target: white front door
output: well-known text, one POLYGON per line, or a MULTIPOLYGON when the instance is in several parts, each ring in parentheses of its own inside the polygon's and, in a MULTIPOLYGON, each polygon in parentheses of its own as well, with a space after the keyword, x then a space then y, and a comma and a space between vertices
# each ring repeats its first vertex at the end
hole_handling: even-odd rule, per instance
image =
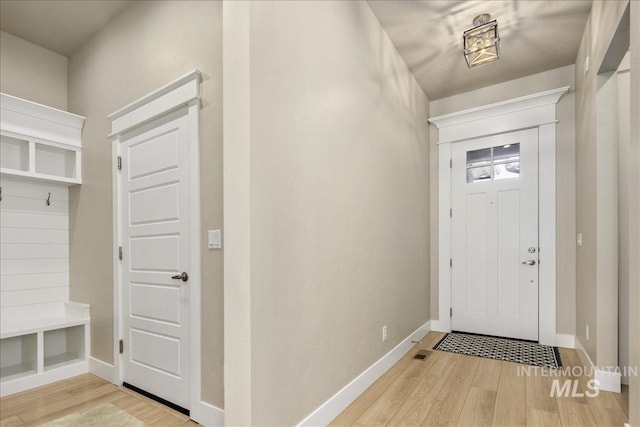
POLYGON ((188 223, 189 213, 189 151, 186 107, 140 127, 121 137, 119 150, 122 160, 119 197, 121 209, 120 229, 123 254, 121 268, 122 316, 124 332, 123 381, 184 408, 189 408, 189 243, 188 223))
POLYGON ((452 325, 453 330, 538 341, 538 129, 531 129, 452 144, 452 325))

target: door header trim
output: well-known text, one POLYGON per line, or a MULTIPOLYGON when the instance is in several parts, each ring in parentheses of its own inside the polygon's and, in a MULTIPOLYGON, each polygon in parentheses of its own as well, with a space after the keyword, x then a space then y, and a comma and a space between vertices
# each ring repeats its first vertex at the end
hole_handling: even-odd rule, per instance
POLYGON ((453 126, 470 121, 501 114, 505 112, 513 112, 540 106, 557 103, 562 96, 570 89, 570 85, 555 89, 541 92, 520 97, 455 112, 429 118, 428 122, 435 125, 439 128, 453 126))
POLYGON ((515 130, 542 126, 542 125, 556 122, 556 112, 555 105, 563 95, 569 91, 570 85, 560 88, 469 109, 444 115, 429 118, 428 122, 438 127, 438 144, 461 141, 487 135, 508 132, 515 130), (482 126, 477 125, 482 119, 482 126))
POLYGON ((108 138, 114 138, 131 129, 180 107, 200 99, 200 83, 202 79, 200 71, 196 69, 167 84, 109 115, 108 118, 111 122, 111 132, 108 138))

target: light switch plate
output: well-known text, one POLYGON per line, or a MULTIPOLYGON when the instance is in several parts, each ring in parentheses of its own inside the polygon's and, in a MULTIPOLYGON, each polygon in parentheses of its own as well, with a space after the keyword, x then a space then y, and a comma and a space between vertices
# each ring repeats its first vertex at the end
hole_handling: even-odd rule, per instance
POLYGON ((585 57, 584 68, 584 75, 586 76, 589 70, 589 56, 587 56, 585 57))
POLYGON ((208 248, 211 249, 219 249, 222 247, 221 236, 221 230, 208 230, 208 248))
POLYGON ((580 247, 582 246, 583 242, 583 240, 582 233, 578 233, 577 238, 577 246, 580 247))

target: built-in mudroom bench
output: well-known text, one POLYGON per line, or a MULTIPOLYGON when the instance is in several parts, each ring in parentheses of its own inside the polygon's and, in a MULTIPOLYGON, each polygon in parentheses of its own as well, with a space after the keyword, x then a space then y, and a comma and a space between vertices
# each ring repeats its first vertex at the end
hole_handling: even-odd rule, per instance
POLYGON ((1 397, 21 391, 88 372, 88 362, 90 334, 89 329, 89 305, 71 302, 49 304, 36 304, 21 308, 14 307, 2 308, 2 326, 0 336, 0 356, 3 364, 0 370, 1 397))
POLYGON ((81 184, 81 136, 84 118, 70 113, 0 93, 0 342, 0 398, 8 395, 88 372, 88 362, 90 338, 90 305, 69 301, 69 186, 81 184))

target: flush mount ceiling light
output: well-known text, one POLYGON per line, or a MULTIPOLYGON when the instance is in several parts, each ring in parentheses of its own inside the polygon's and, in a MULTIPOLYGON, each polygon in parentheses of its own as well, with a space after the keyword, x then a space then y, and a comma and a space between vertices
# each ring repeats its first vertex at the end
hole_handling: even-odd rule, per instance
POLYGON ((463 43, 465 59, 469 68, 497 60, 500 56, 499 45, 500 39, 498 35, 498 25, 496 20, 490 21, 490 14, 481 14, 473 20, 474 28, 468 30, 463 33, 463 43))

